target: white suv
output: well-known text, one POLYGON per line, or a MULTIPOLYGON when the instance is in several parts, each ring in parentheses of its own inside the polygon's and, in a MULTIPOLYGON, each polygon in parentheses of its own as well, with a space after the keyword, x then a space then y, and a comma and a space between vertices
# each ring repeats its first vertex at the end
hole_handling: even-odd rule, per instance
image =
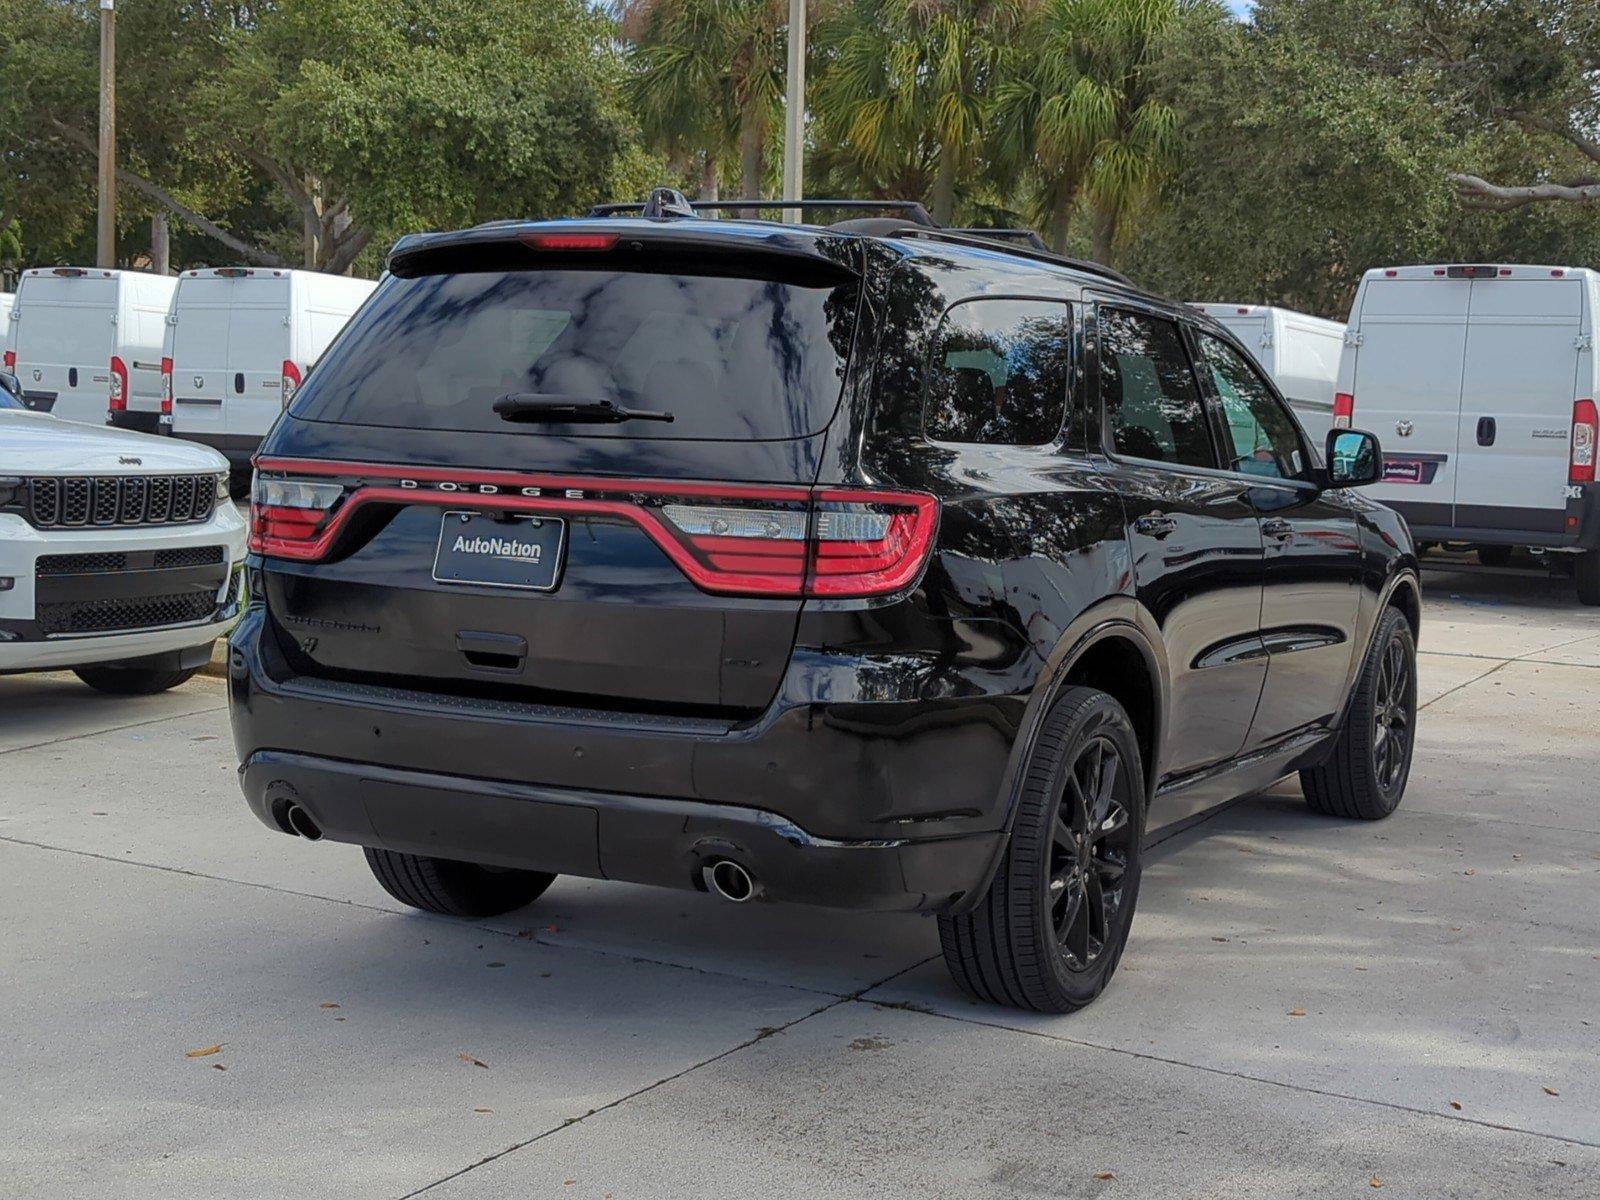
POLYGON ((68 422, 23 408, 16 377, 0 373, 0 672, 72 669, 90 686, 115 694, 149 694, 180 685, 209 660, 214 640, 226 634, 237 618, 242 599, 245 523, 227 498, 228 464, 218 452, 191 443, 68 422))

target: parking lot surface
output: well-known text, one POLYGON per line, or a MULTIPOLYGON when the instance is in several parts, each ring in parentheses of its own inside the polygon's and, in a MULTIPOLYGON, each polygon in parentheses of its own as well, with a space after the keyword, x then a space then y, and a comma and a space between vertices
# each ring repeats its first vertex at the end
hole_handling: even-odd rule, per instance
POLYGON ((1310 815, 1293 781, 1235 804, 1154 850, 1123 968, 1099 1003, 1072 1017, 1045 1017, 970 1003, 947 981, 931 919, 725 903, 698 894, 562 879, 532 908, 484 923, 452 922, 401 910, 372 881, 357 849, 274 835, 251 818, 237 791, 221 681, 203 676, 167 696, 115 701, 63 675, 0 678, 0 1000, 0 1176, 6 1197, 467 1197, 1272 1196, 1600 1196, 1600 619, 1571 600, 1571 585, 1526 572, 1427 571, 1420 736, 1409 794, 1394 818, 1371 826, 1310 815))

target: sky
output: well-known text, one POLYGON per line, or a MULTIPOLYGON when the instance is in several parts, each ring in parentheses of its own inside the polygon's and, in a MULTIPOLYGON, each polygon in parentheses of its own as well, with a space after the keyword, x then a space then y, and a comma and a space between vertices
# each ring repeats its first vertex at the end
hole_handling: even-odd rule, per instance
POLYGON ((1254 0, 1225 0, 1226 5, 1235 16, 1246 19, 1254 6, 1254 0))

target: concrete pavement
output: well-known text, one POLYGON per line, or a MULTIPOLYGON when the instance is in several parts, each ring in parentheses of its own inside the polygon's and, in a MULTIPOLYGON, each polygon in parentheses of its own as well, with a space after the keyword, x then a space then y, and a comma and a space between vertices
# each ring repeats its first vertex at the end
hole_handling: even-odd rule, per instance
POLYGON ((1428 1196, 1600 1196, 1600 810, 1594 728, 1600 705, 1600 614, 1574 605, 1568 584, 1512 573, 1429 572, 1421 673, 1425 708, 1411 791, 1397 816, 1374 826, 1308 815, 1292 782, 1237 804, 1155 851, 1122 972, 1100 1003, 1074 1017, 1043 1017, 968 1003, 945 977, 931 920, 725 903, 694 894, 562 879, 532 908, 489 923, 456 923, 401 911, 369 878, 358 851, 275 836, 250 818, 236 790, 220 682, 200 677, 171 695, 131 701, 97 697, 68 676, 0 678, 0 1172, 5 1196, 689 1197, 740 1192, 756 1197, 1373 1195, 1428 1196))

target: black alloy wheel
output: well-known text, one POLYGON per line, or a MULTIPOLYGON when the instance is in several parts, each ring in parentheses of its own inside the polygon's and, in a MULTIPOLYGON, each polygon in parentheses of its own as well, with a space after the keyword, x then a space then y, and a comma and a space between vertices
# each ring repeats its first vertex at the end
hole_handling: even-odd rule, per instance
POLYGON ((1133 827, 1127 793, 1130 779, 1115 745, 1105 737, 1097 737, 1085 744, 1069 771, 1055 816, 1047 892, 1053 927, 1068 969, 1079 973, 1093 966, 1103 953, 1124 900, 1123 886, 1132 849, 1133 827))
POLYGON ((1384 648, 1379 667, 1373 714, 1373 767, 1379 786, 1386 792, 1393 792, 1408 773, 1412 752, 1415 700, 1414 667, 1406 642, 1397 636, 1392 636, 1384 648))

